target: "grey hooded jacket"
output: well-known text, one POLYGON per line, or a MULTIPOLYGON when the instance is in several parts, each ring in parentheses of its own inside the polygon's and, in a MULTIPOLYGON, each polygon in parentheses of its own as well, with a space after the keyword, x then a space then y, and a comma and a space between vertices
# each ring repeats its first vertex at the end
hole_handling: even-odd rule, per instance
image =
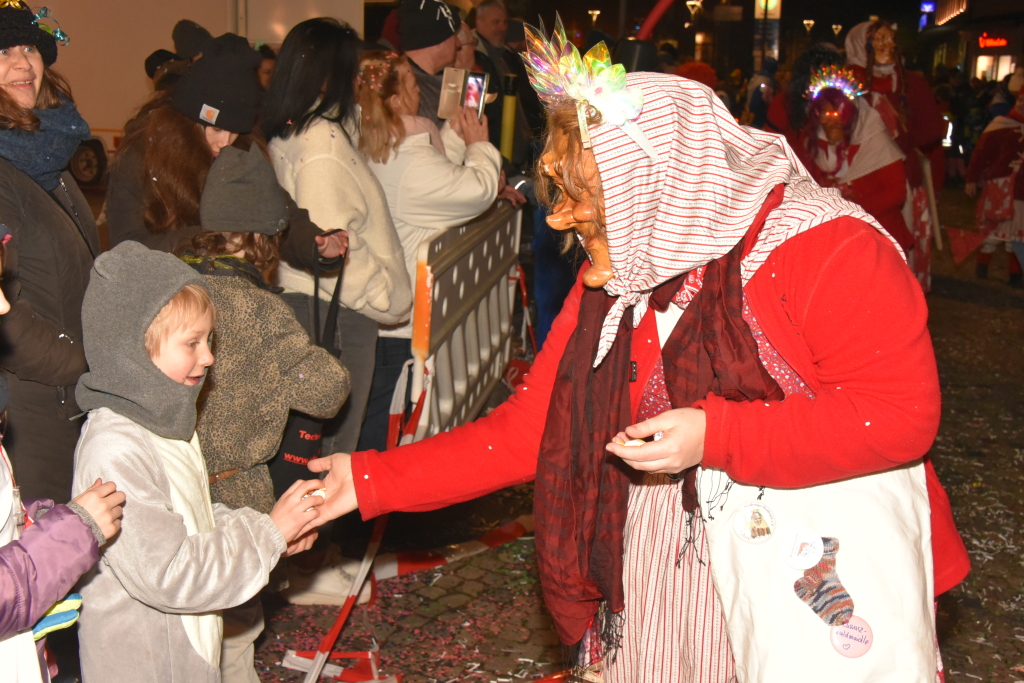
MULTIPOLYGON (((192 646, 180 615, 206 613, 239 605, 255 595, 268 581, 269 573, 287 547, 281 532, 269 517, 247 508, 235 510, 213 504, 214 529, 188 536, 183 517, 174 510, 169 474, 161 453, 194 436, 196 387, 180 386, 165 376, 147 357, 144 333, 159 310, 186 284, 205 280, 177 258, 128 242, 97 258, 83 308, 85 351, 91 370, 79 383, 77 394, 81 406, 91 409, 75 454, 74 495, 84 491, 98 478, 114 482, 126 496, 121 531, 106 546, 96 567, 82 579, 80 591, 84 599, 79 632, 83 676, 86 683, 168 682, 213 683, 220 681, 219 668, 208 663, 192 646)), ((206 471, 196 473, 193 488, 207 490, 206 471)))

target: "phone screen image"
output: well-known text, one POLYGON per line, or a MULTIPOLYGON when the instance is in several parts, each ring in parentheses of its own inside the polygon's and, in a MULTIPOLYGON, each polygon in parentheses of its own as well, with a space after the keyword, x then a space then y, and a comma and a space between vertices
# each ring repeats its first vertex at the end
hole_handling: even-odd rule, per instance
POLYGON ((487 73, 472 72, 467 73, 464 91, 464 106, 471 108, 477 112, 479 117, 482 113, 485 100, 488 77, 487 73))

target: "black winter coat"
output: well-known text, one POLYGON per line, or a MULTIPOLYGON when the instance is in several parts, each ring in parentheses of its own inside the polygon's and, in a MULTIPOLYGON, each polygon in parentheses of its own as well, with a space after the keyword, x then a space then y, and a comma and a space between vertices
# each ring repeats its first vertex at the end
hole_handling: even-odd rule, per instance
POLYGON ((81 309, 93 262, 101 247, 96 226, 89 205, 68 171, 64 172, 59 186, 51 194, 0 157, 0 220, 13 232, 7 246, 2 288, 12 310, 0 319, 0 366, 11 390, 8 426, 3 442, 10 455, 24 498, 48 498, 62 503, 70 498, 74 452, 80 425, 73 389, 87 368, 82 343, 81 309))

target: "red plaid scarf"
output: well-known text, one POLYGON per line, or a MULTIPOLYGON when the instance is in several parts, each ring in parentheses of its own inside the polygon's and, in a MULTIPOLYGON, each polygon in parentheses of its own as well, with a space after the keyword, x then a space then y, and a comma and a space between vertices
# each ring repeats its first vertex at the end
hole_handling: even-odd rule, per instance
MULTIPOLYGON (((623 541, 630 479, 640 475, 604 449, 612 437, 631 423, 628 385, 632 326, 629 312, 621 317, 614 345, 597 369, 590 367, 600 339, 602 324, 615 299, 601 290, 588 289, 583 293, 577 326, 560 361, 541 445, 535 489, 536 544, 544 597, 563 643, 579 642, 604 599, 613 613, 624 608, 622 579, 623 541)), ((781 400, 784 394, 759 361, 756 343, 742 315, 741 255, 749 240, 742 240, 727 255, 708 264, 700 291, 694 296, 662 349, 668 394, 674 407, 687 407, 711 393, 736 401, 781 400)), ((651 298, 656 308, 663 310, 681 288, 685 274, 658 286, 651 298)), ((695 506, 694 468, 686 474, 688 510, 695 506)))

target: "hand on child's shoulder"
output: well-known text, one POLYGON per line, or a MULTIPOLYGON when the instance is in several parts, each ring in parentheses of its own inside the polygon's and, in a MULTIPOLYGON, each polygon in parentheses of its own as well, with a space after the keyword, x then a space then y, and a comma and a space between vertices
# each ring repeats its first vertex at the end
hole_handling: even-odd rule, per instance
POLYGON ((92 518, 107 541, 117 534, 121 527, 121 519, 126 498, 123 492, 118 491, 114 482, 104 482, 98 478, 88 489, 75 498, 74 502, 86 511, 92 518))

